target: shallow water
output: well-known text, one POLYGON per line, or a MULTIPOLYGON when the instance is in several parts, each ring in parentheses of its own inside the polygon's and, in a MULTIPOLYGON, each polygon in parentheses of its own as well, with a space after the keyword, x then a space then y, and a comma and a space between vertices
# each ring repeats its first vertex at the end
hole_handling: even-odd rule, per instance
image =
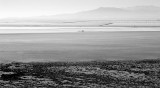
POLYGON ((78 61, 99 60, 110 60, 131 59, 155 59, 160 57, 160 32, 155 31, 155 32, 151 31, 149 32, 143 31, 139 32, 88 32, 80 33, 82 32, 70 33, 43 33, 29 34, 31 33, 25 34, 0 34, 0 60, 1 62, 14 61, 21 61, 25 62, 34 61, 78 61))

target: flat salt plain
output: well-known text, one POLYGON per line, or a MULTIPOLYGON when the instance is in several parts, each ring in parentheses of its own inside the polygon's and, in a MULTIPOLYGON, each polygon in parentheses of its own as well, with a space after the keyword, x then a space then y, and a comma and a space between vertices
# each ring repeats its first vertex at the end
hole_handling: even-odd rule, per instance
POLYGON ((46 27, 50 29, 42 29, 26 28, 22 31, 23 28, 17 29, 13 29, 13 27, 10 29, 6 29, 1 27, 0 32, 1 32, 0 37, 0 60, 1 62, 20 61, 24 62, 37 61, 77 61, 100 60, 126 60, 153 59, 160 58, 160 33, 159 28, 128 28, 130 27, 124 28, 100 28, 96 27, 90 28, 84 27, 86 28, 64 28, 52 30, 48 27, 46 27), (84 32, 78 32, 82 30, 86 31, 84 32), (69 33, 64 33, 67 32, 69 33))

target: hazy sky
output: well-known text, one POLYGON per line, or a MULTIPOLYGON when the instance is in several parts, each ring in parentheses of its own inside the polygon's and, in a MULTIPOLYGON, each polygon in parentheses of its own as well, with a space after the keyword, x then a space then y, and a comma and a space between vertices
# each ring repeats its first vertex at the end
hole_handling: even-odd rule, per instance
POLYGON ((51 15, 67 13, 73 13, 85 10, 89 10, 101 7, 125 7, 138 6, 151 5, 156 6, 160 6, 160 0, 0 0, 0 18, 11 17, 21 17, 36 16, 47 15, 51 15))

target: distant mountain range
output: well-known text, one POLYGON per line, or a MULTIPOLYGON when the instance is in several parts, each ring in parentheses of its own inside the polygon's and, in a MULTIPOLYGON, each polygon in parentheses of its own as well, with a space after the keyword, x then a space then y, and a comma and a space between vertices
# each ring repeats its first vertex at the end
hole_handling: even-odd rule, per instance
MULTIPOLYGON (((137 6, 135 7, 122 8, 108 7, 102 7, 92 10, 84 11, 76 13, 70 14, 53 15, 47 16, 32 17, 28 18, 18 18, 20 19, 15 18, 11 18, 9 19, 8 20, 13 21, 16 20, 34 21, 40 21, 45 20, 45 21, 49 20, 47 21, 54 20, 100 20, 117 19, 122 19, 120 20, 125 19, 160 19, 160 7, 152 6, 137 6)), ((6 20, 7 20, 8 19, 5 19, 3 19, 3 21, 6 20)))
POLYGON ((156 18, 160 18, 160 7, 150 6, 139 6, 135 7, 122 8, 106 7, 100 7, 100 8, 88 11, 85 11, 73 14, 63 15, 53 16, 53 18, 58 19, 62 18, 63 19, 93 19, 98 20, 113 19, 141 19, 156 18))
POLYGON ((61 19, 59 18, 64 19, 88 19, 92 20, 93 19, 98 20, 113 19, 147 19, 156 18, 160 18, 160 7, 150 6, 139 6, 135 7, 122 8, 106 7, 100 7, 100 8, 88 11, 85 11, 73 14, 62 15, 54 16, 56 17, 52 16, 50 17, 53 17, 54 19, 58 18, 56 19, 61 19))

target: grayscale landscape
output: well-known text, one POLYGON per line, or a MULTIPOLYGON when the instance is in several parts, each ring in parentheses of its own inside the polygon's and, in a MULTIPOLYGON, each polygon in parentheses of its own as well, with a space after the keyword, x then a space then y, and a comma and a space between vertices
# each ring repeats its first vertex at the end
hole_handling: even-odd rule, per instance
POLYGON ((43 0, 11 0, 13 1, 5 0, 0 0, 0 73, 0 88, 159 88, 160 86, 160 5, 160 1, 156 0, 83 0, 43 0))

